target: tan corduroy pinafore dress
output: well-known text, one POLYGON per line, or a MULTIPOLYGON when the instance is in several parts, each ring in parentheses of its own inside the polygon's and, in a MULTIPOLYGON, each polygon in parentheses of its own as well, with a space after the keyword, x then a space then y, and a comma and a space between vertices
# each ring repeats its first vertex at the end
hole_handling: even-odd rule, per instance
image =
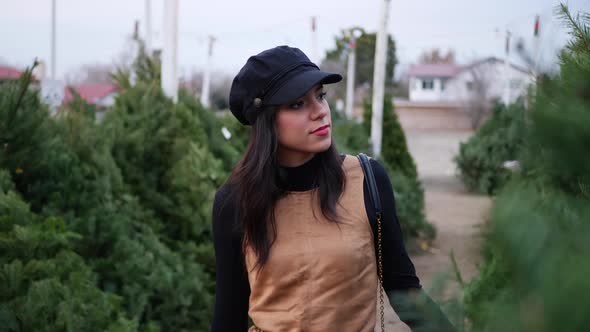
POLYGON ((313 190, 302 192, 290 192, 276 204, 277 237, 270 251, 269 259, 262 269, 255 268, 256 258, 252 250, 247 248, 245 258, 251 292, 249 303, 249 315, 256 327, 264 331, 338 331, 373 331, 376 318, 376 299, 378 283, 373 237, 366 213, 363 194, 363 174, 358 158, 347 155, 342 163, 346 178, 346 185, 337 208, 340 224, 329 222, 322 216, 316 194, 312 202, 313 190))

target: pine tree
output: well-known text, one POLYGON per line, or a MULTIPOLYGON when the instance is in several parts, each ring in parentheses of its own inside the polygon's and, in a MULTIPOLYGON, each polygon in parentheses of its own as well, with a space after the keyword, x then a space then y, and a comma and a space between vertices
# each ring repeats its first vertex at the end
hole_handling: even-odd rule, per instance
POLYGON ((469 189, 476 192, 490 195, 496 193, 511 177, 511 172, 503 167, 503 162, 517 160, 524 141, 525 123, 525 109, 522 100, 507 106, 499 103, 494 106, 491 116, 467 142, 460 144, 459 153, 454 159, 464 184, 469 189))
MULTIPOLYGON (((424 192, 417 175, 416 165, 408 149, 404 132, 394 111, 391 95, 386 94, 384 98, 383 117, 383 123, 382 152, 381 159, 390 176, 396 197, 397 211, 402 229, 408 242, 419 235, 430 239, 434 238, 436 232, 434 226, 426 221, 424 213, 424 192)), ((364 103, 363 125, 367 138, 370 132, 372 105, 366 99, 364 103)))
MULTIPOLYGON (((413 179, 417 178, 417 171, 415 162, 409 152, 406 141, 405 134, 394 111, 392 99, 390 95, 386 94, 384 98, 383 113, 383 131, 381 158, 392 168, 413 179)), ((364 105, 363 122, 366 132, 370 134, 371 119, 372 113, 372 104, 366 99, 364 105)))

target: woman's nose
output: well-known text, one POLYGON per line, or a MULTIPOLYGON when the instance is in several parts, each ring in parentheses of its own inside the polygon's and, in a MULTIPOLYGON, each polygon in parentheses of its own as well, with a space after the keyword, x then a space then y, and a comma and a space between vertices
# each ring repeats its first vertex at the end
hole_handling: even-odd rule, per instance
POLYGON ((328 114, 328 107, 326 103, 318 101, 314 101, 312 111, 311 113, 312 119, 320 119, 324 117, 328 114))

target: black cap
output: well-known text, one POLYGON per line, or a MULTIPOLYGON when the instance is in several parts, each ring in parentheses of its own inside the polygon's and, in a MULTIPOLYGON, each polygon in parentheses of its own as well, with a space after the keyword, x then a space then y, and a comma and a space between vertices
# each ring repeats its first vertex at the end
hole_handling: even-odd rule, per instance
POLYGON ((286 46, 279 46, 250 57, 234 79, 231 87, 229 99, 231 112, 243 125, 251 125, 255 120, 260 110, 268 106, 277 106, 292 102, 304 95, 314 86, 318 84, 327 84, 339 82, 342 78, 341 74, 323 72, 299 49, 286 46))

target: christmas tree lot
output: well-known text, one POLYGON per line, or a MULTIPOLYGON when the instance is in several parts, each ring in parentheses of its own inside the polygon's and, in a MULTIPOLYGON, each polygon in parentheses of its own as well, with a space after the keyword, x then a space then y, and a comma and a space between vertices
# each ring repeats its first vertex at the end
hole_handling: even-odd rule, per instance
MULTIPOLYGON (((121 91, 100 122, 95 120, 96 108, 79 97, 51 117, 48 107, 40 102, 39 92, 31 83, 31 68, 19 80, 0 84, 0 266, 0 331, 209 331, 215 288, 215 268, 210 215, 215 191, 225 180, 240 157, 248 140, 249 131, 231 116, 217 116, 185 91, 180 90, 178 103, 174 103, 160 90, 160 65, 141 50, 130 71, 119 70, 112 75, 121 91), (232 138, 222 136, 222 126, 230 131, 232 138)), ((403 167, 391 172, 402 226, 406 235, 433 234, 423 215, 423 193, 416 176, 415 167, 400 131, 395 142, 386 142, 385 146, 406 152, 403 159, 390 159, 392 163, 400 162, 403 167)), ((334 119, 335 139, 342 151, 350 153, 367 152, 368 146, 361 126, 334 119)))
MULTIPOLYGON (((211 206, 215 191, 225 180, 245 148, 249 132, 231 116, 219 117, 203 107, 194 97, 181 90, 176 104, 164 95, 160 87, 160 65, 141 50, 130 71, 119 70, 112 75, 121 91, 100 122, 95 121, 96 108, 78 97, 54 117, 40 101, 38 91, 30 86, 31 69, 19 80, 0 85, 0 283, 0 331, 208 331, 212 313, 215 265, 211 234, 211 206), (227 140, 221 133, 222 126, 227 128, 233 137, 227 140)), ((425 222, 423 212, 423 192, 416 177, 416 167, 407 150, 404 135, 396 119, 385 116, 386 131, 397 131, 394 140, 385 141, 385 164, 391 173, 402 227, 407 236, 434 235, 433 229, 425 222)), ((367 139, 362 127, 334 116, 335 139, 344 153, 368 152, 367 139)), ((391 105, 386 103, 386 111, 392 113, 391 105)))

